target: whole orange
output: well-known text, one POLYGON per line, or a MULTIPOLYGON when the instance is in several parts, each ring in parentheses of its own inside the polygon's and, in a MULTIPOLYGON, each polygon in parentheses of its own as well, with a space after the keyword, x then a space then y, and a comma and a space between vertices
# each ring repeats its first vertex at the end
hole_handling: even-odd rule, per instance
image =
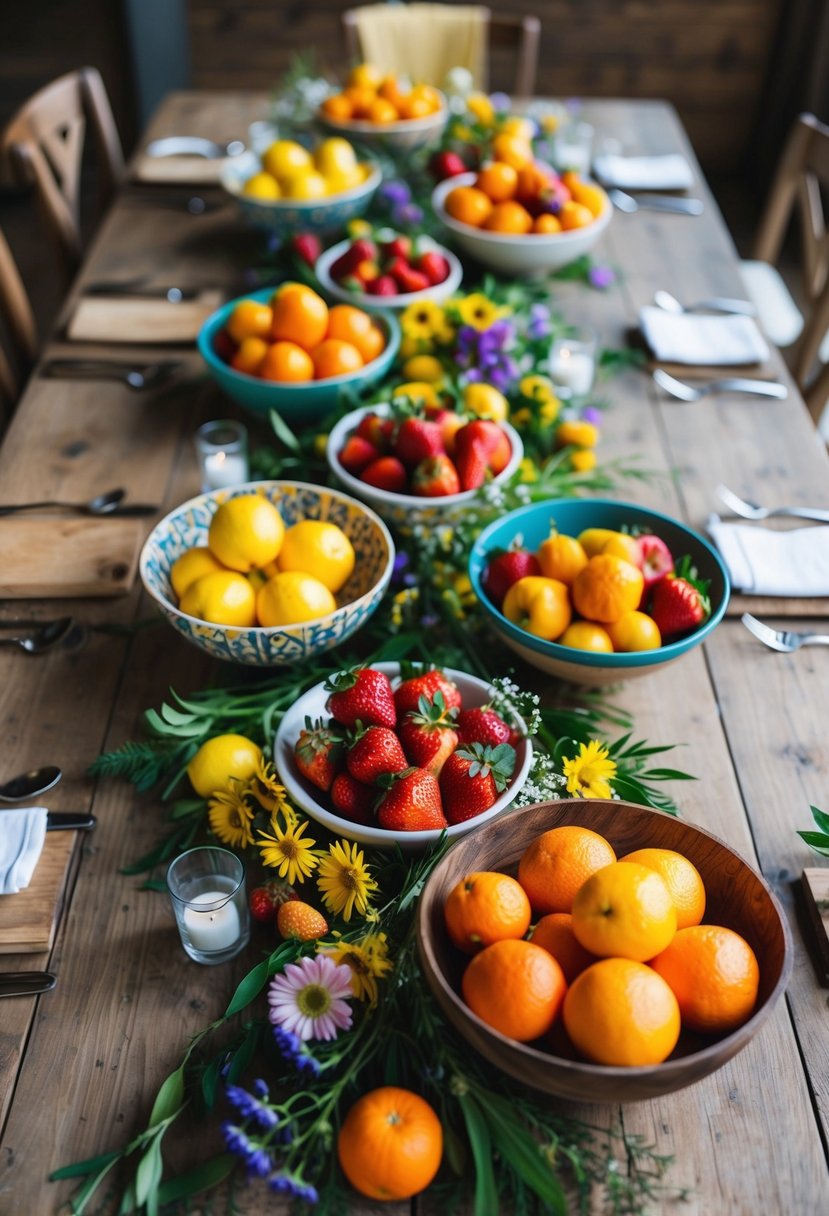
POLYGON ((531 843, 524 852, 519 863, 518 880, 525 890, 536 913, 571 912, 574 898, 578 890, 593 873, 615 861, 616 857, 614 850, 605 838, 589 829, 573 824, 548 830, 531 843))
POLYGON ((337 1151, 340 1164, 350 1183, 364 1195, 377 1200, 405 1200, 425 1189, 437 1173, 442 1159, 443 1138, 440 1120, 430 1105, 418 1095, 406 1089, 388 1086, 366 1093, 349 1109, 338 1134, 337 1151))
POLYGON ((587 206, 571 200, 563 204, 558 217, 563 230, 567 231, 588 226, 594 222, 594 214, 587 206))
POLYGON ((502 132, 495 136, 493 143, 493 153, 496 160, 506 163, 519 170, 533 161, 532 145, 523 137, 502 132))
POLYGON ((614 647, 609 632, 602 626, 593 622, 579 620, 570 624, 558 640, 558 644, 574 648, 599 653, 613 653, 614 647))
POLYGON ((261 378, 278 382, 290 382, 295 383, 309 381, 313 378, 314 366, 310 355, 301 346, 289 341, 276 341, 268 347, 258 369, 258 374, 261 378))
POLYGON ((634 610, 623 614, 617 621, 607 624, 607 630, 616 651, 625 652, 634 652, 655 649, 661 647, 662 641, 660 630, 655 620, 644 612, 634 610))
POLYGON ((367 116, 368 121, 378 124, 384 125, 396 122, 401 116, 394 104, 384 98, 379 97, 375 97, 368 109, 367 116))
POLYGON ((252 299, 246 299, 238 302, 235 306, 226 325, 226 331, 237 344, 241 344, 248 337, 269 338, 272 322, 272 310, 268 304, 252 299))
POLYGON ((548 213, 543 213, 534 220, 532 231, 537 234, 550 235, 559 233, 563 230, 561 224, 557 217, 548 213))
POLYGON ((676 934, 676 910, 665 880, 654 870, 634 862, 617 861, 597 871, 580 888, 573 901, 573 929, 577 938, 586 949, 601 957, 621 957, 644 962, 663 951, 676 934))
POLYGON ((705 1033, 721 1033, 737 1028, 751 1015, 756 1003, 759 985, 759 967, 753 950, 741 936, 729 928, 712 925, 695 925, 680 930, 666 949, 651 961, 651 966, 670 986, 678 1001, 683 1021, 689 1028, 705 1033))
POLYGON ((705 911, 706 895, 703 881, 696 867, 683 855, 672 850, 657 848, 643 848, 626 855, 621 861, 637 863, 653 869, 661 875, 667 886, 676 909, 678 930, 701 923, 705 911))
POLYGON ((363 359, 358 349, 352 343, 336 338, 327 338, 311 351, 313 362, 315 379, 325 379, 358 371, 363 365, 363 359))
POLYGON ((363 358, 364 365, 370 363, 382 353, 386 345, 386 340, 384 332, 376 322, 372 321, 368 331, 360 341, 353 341, 363 358))
POLYGON ((291 341, 309 351, 325 339, 328 323, 328 308, 324 300, 309 287, 298 283, 288 283, 277 291, 272 300, 273 319, 271 334, 274 339, 291 341))
POLYGON ((342 340, 357 348, 365 362, 370 361, 378 355, 383 348, 382 332, 368 313, 354 306, 346 304, 338 304, 329 310, 328 328, 326 337, 342 340), (377 337, 379 333, 380 343, 379 351, 377 347, 377 337))
POLYGON ((321 103, 320 110, 328 117, 336 122, 349 121, 353 116, 353 106, 349 98, 343 92, 329 96, 321 103))
POLYGON ((555 1020, 566 991, 566 983, 560 966, 550 954, 539 946, 527 941, 508 939, 489 945, 469 962, 462 978, 462 995, 467 1004, 485 1023, 505 1036, 521 1042, 532 1041, 547 1032, 555 1020))
POLYGON ((555 533, 542 542, 536 554, 542 573, 545 577, 556 579, 570 586, 578 573, 586 566, 588 558, 582 546, 576 538, 559 533, 555 533))
POLYGON ((473 954, 496 941, 508 938, 522 938, 529 927, 531 916, 529 899, 520 884, 508 875, 492 871, 472 872, 463 878, 450 892, 444 906, 444 913, 447 930, 453 943, 465 953, 473 954))
POLYGON ((604 1065, 638 1067, 659 1064, 669 1056, 677 1042, 680 1030, 680 1013, 677 1000, 667 983, 646 964, 620 958, 608 958, 595 963, 580 974, 569 989, 564 1002, 563 1015, 564 1026, 574 1045, 588 1059, 604 1065))
POLYGON ((445 207, 448 214, 457 221, 477 227, 481 226, 492 210, 493 204, 489 197, 483 191, 472 186, 459 186, 450 191, 445 200, 445 207))
POLYGON ((482 190, 493 202, 499 202, 511 199, 514 195, 518 184, 518 171, 512 166, 503 162, 496 161, 484 165, 479 172, 475 183, 478 189, 482 190))
POLYGON ((574 935, 572 927, 572 915, 568 913, 552 913, 540 918, 531 935, 530 941, 546 950, 554 957, 561 967, 567 983, 571 984, 576 976, 597 960, 595 956, 585 949, 574 935))
POLYGON ((573 580, 572 593, 574 606, 582 617, 605 624, 617 621, 624 613, 638 609, 644 586, 644 579, 641 571, 629 561, 614 555, 602 553, 592 558, 573 580))
POLYGON ((257 375, 262 363, 269 348, 269 343, 261 338, 252 336, 244 338, 231 358, 230 365, 237 371, 251 375, 257 375))
POLYGON ((484 230, 504 234, 523 235, 531 231, 533 222, 529 212, 519 203, 513 200, 508 200, 494 204, 492 210, 482 224, 484 230))

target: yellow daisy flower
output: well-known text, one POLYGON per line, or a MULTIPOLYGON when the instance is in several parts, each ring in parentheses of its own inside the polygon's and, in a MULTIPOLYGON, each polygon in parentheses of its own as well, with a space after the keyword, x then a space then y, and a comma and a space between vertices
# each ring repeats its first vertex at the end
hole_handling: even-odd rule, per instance
POLYGON ((415 340, 429 341, 445 328, 446 322, 444 311, 441 306, 430 301, 409 304, 400 317, 401 327, 404 335, 415 340))
POLYGON ((519 383, 519 392, 523 395, 539 402, 546 402, 557 400, 552 382, 548 377, 538 374, 530 374, 523 377, 519 383))
POLYGON ((524 483, 531 483, 537 481, 539 478, 538 468, 532 459, 528 457, 524 457, 519 464, 519 469, 520 481, 524 483))
POLYGON ((573 469, 578 472, 586 472, 591 470, 596 467, 597 461, 597 455, 593 449, 581 449, 571 454, 570 458, 571 464, 573 469))
POLYGON ((463 324, 470 326, 480 331, 487 330, 499 317, 508 314, 510 310, 497 305, 482 292, 477 292, 458 299, 455 304, 463 324))
POLYGON ((245 799, 246 789, 238 787, 226 792, 216 791, 208 802, 208 816, 211 830, 224 843, 236 848, 243 848, 254 843, 251 828, 254 812, 245 799))
POLYGON ((561 447, 572 444, 576 446, 589 448, 595 446, 599 441, 600 433, 597 427, 590 422, 578 420, 563 421, 556 431, 556 444, 561 447))
POLYGON ((307 821, 289 823, 283 830, 276 818, 271 817, 272 836, 260 831, 258 844, 264 865, 277 868, 280 878, 286 879, 290 885, 303 882, 319 864, 319 859, 312 849, 316 843, 313 839, 305 838, 303 834, 308 825, 307 821))
POLYGON ((335 963, 348 965, 352 973, 352 991, 359 1001, 366 999, 375 1006, 378 996, 377 980, 383 978, 393 965, 387 954, 386 933, 367 935, 357 941, 351 942, 340 940, 331 946, 321 947, 317 952, 329 955, 335 963))
POLYGON ((341 915, 348 923, 354 910, 360 915, 364 916, 369 904, 369 897, 378 889, 364 860, 363 852, 356 843, 340 840, 330 845, 328 854, 319 861, 317 884, 327 909, 335 915, 341 915))
POLYGON ((574 796, 607 799, 612 797, 612 788, 610 783, 616 774, 617 768, 615 761, 609 758, 607 746, 596 740, 591 740, 588 744, 580 743, 578 755, 572 759, 563 758, 563 773, 567 780, 567 791, 574 796))
POLYGON ((265 810, 282 815, 286 823, 295 823, 297 819, 296 812, 288 802, 285 788, 278 781, 272 764, 261 755, 250 786, 251 793, 265 810))

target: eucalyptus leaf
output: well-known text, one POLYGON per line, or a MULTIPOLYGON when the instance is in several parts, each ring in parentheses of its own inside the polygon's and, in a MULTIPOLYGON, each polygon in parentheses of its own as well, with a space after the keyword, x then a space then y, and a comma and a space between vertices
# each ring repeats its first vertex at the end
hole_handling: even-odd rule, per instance
POLYGON ((179 1113, 184 1102, 184 1070, 182 1065, 169 1075, 162 1084, 156 1097, 149 1119, 148 1127, 152 1128, 167 1119, 179 1113))
POLYGON ((811 831, 799 831, 797 834, 815 851, 824 856, 829 856, 829 835, 811 831))
POLYGON ((157 1210, 157 1188, 161 1180, 163 1169, 163 1165, 161 1153, 161 1133, 153 1138, 139 1163, 135 1176, 136 1202, 139 1207, 146 1202, 149 1212, 152 1206, 157 1210), (151 1205, 150 1198, 155 1192, 155 1203, 151 1205))
POLYGON ((224 1017, 229 1018, 243 1009, 260 993, 267 981, 269 973, 267 961, 263 961, 255 966, 240 982, 225 1012, 224 1017))
POLYGON ((300 443, 293 431, 282 418, 277 411, 272 409, 269 413, 269 420, 274 433, 281 443, 291 451, 298 454, 300 450, 300 443))
POLYGON ((70 1178, 83 1177, 101 1169, 111 1167, 122 1155, 122 1150, 113 1150, 57 1169, 49 1175, 49 1181, 58 1181, 70 1178))
POLYGON ((812 811, 813 818, 818 827, 823 831, 829 833, 829 814, 827 814, 812 804, 809 809, 812 811))

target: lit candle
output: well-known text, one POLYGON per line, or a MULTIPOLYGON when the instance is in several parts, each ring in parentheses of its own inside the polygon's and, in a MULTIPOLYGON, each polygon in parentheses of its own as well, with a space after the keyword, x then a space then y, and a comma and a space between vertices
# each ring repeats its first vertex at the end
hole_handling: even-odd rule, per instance
POLYGON ((243 484, 249 480, 247 432, 243 424, 230 420, 221 420, 204 424, 197 430, 195 440, 200 467, 202 491, 206 491, 243 484))
POLYGON ((182 919, 192 947, 196 950, 209 953, 228 949, 236 943, 240 936, 240 919, 231 894, 225 891, 212 890, 193 897, 184 909, 182 919), (216 907, 211 906, 224 899, 224 903, 216 907))
POLYGON ((594 355, 590 349, 585 349, 583 343, 562 339, 554 343, 550 359, 550 375, 556 387, 567 391, 569 395, 586 395, 590 390, 593 383, 595 368, 594 355))
POLYGON ((248 462, 242 454, 219 451, 204 457, 203 466, 202 487, 204 491, 238 485, 247 481, 249 476, 248 462))

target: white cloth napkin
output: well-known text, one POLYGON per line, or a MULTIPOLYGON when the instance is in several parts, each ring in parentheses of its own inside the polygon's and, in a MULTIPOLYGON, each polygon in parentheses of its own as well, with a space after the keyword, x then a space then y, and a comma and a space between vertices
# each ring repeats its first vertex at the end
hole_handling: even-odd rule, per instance
POLYGON ((788 597, 829 597, 829 526, 812 526, 783 531, 773 530, 759 525, 724 522, 715 514, 707 521, 707 528, 727 567, 735 589, 747 594, 788 597))
POLYGON ((614 154, 601 154, 595 157, 593 165, 595 175, 604 185, 617 187, 621 189, 681 190, 688 189, 693 183, 693 174, 689 164, 683 155, 677 153, 651 156, 625 156, 614 154))
POLYGON ((640 327, 655 358, 659 361, 691 365, 714 366, 740 366, 763 362, 770 356, 768 347, 754 319, 744 316, 717 316, 670 313, 655 306, 648 306, 640 309, 640 327))
POLYGON ((0 810, 0 894, 16 893, 28 886, 44 845, 47 821, 47 809, 43 807, 31 807, 0 810))

